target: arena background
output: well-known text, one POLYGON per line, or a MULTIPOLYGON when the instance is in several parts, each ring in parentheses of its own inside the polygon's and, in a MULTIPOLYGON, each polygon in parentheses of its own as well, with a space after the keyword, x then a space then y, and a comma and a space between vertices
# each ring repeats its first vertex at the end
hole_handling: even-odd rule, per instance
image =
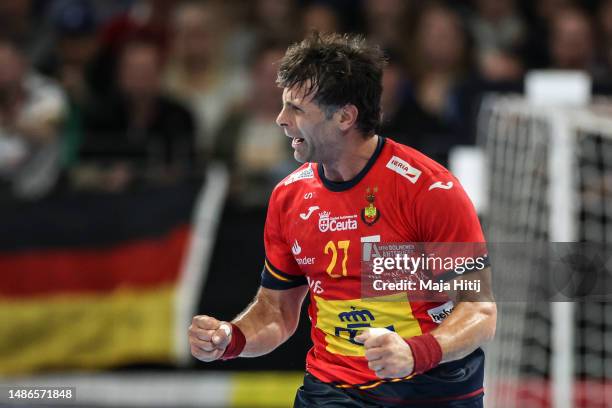
MULTIPOLYGON (((389 62, 384 74, 383 121, 379 134, 414 147, 455 170, 480 212, 489 238, 508 217, 508 199, 491 188, 491 180, 518 180, 520 169, 503 176, 486 167, 497 162, 494 149, 521 117, 542 109, 544 126, 565 130, 563 107, 550 116, 550 95, 586 109, 599 97, 599 116, 608 116, 612 65, 612 1, 524 0, 431 1, 427 0, 220 0, 196 1, 154 0, 0 0, 0 373, 1 407, 21 404, 6 397, 9 388, 75 387, 76 401, 21 401, 22 406, 137 407, 289 407, 303 374, 305 354, 310 346, 309 322, 305 312, 295 335, 271 354, 259 358, 204 364, 190 357, 186 333, 192 314, 205 313, 229 321, 249 303, 258 287, 264 256, 262 239, 267 200, 272 187, 295 167, 289 142, 274 122, 280 107, 281 91, 275 85, 275 65, 288 45, 302 38, 308 31, 361 33, 384 49, 389 62), (552 78, 537 109, 530 111, 525 82, 533 71, 570 70, 584 75, 552 78), (512 94, 516 104, 498 102, 512 94)), ((505 327, 520 337, 488 352, 492 362, 509 347, 516 351, 511 380, 489 381, 505 399, 490 400, 491 407, 612 406, 612 345, 608 298, 596 309, 577 309, 588 317, 559 327, 552 312, 536 316, 531 310, 511 311, 505 327), (540 343, 528 331, 531 324, 542 327, 540 343), (555 344, 554 337, 574 337, 577 344, 555 344), (571 361, 591 361, 574 374, 571 361)), ((588 119, 596 128, 591 156, 576 164, 576 169, 601 152, 587 170, 601 177, 599 212, 590 220, 586 209, 567 222, 591 222, 583 231, 605 231, 590 240, 603 244, 608 255, 612 231, 610 123, 588 119)), ((535 233, 522 240, 574 241, 591 238, 535 233)), ((528 144, 503 156, 528 168, 528 144)), ((509 362, 492 365, 503 371, 509 362)), ((542 206, 555 206, 544 196, 542 206)))

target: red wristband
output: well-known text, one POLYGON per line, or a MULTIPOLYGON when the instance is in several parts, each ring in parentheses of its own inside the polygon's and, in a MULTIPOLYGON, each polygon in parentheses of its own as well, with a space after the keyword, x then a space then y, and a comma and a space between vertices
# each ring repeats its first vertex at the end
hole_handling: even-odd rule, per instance
POLYGON ((431 333, 427 333, 422 335, 416 336, 406 340, 406 342, 412 350, 414 364, 412 374, 415 375, 423 373, 439 365, 442 359, 442 350, 440 345, 431 333))
POLYGON ((246 339, 242 331, 236 324, 230 323, 231 327, 230 342, 226 348, 225 351, 221 357, 221 360, 228 360, 233 359, 238 357, 243 350, 246 344, 246 339))

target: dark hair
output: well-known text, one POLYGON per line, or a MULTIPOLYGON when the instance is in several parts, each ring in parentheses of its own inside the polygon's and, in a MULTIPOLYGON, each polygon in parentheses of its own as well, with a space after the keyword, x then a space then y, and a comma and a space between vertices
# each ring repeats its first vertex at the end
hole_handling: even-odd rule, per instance
POLYGON ((328 118, 339 108, 347 104, 355 105, 358 110, 357 128, 366 134, 374 132, 380 126, 381 115, 382 71, 386 61, 379 47, 370 45, 360 36, 332 34, 321 34, 313 31, 309 36, 299 43, 290 46, 280 63, 277 82, 280 87, 287 88, 302 87, 306 95, 314 95, 313 99, 321 108, 328 118))

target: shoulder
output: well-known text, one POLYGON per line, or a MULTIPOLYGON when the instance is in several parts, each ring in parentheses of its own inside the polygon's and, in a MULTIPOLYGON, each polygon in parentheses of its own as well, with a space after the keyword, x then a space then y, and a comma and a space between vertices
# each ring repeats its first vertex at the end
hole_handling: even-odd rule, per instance
POLYGON ((308 180, 311 180, 315 178, 315 168, 314 164, 310 163, 304 163, 299 167, 287 176, 277 184, 274 190, 280 190, 295 189, 300 187, 300 182, 308 180))
POLYGON ((270 203, 282 204, 280 202, 287 202, 298 197, 300 193, 309 187, 311 187, 315 181, 315 165, 312 163, 304 163, 299 167, 284 178, 276 185, 271 194, 270 203))
POLYGON ((388 149, 381 164, 389 175, 393 176, 399 185, 404 185, 413 189, 419 190, 426 186, 430 186, 432 182, 441 181, 454 177, 446 168, 424 154, 408 146, 396 142, 387 138, 388 149))

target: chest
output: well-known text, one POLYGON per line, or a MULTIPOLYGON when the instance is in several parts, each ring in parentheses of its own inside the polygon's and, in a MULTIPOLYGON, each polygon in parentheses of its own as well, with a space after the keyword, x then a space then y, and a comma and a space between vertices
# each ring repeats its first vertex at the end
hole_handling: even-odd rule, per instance
POLYGON ((311 289, 316 295, 318 291, 338 292, 335 297, 358 297, 362 263, 370 258, 372 245, 378 242, 403 242, 412 241, 416 238, 412 232, 402 207, 410 203, 398 201, 392 189, 382 186, 356 187, 347 192, 336 193, 321 189, 306 190, 301 192, 282 215, 284 237, 296 262, 308 278, 311 289))

